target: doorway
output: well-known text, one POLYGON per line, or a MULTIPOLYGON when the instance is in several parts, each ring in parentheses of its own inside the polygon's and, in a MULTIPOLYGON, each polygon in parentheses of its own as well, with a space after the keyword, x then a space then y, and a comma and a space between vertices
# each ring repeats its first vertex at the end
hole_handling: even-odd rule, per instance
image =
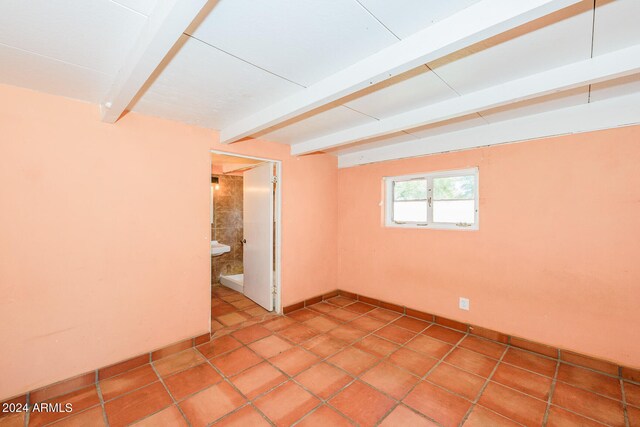
POLYGON ((211 193, 210 202, 211 242, 211 274, 212 293, 216 285, 238 292, 269 312, 279 313, 281 309, 280 280, 281 276, 280 258, 281 162, 276 160, 240 155, 214 150, 211 154, 211 193))

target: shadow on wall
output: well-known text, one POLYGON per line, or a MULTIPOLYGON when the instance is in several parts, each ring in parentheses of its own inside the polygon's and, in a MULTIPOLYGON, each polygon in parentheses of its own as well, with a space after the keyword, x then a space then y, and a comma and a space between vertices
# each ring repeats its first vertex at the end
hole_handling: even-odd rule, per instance
POLYGON ((243 236, 243 176, 211 175, 219 178, 219 189, 214 191, 213 201, 214 207, 213 223, 211 225, 211 239, 230 246, 230 252, 212 258, 212 284, 219 283, 220 275, 243 274, 243 249, 241 243, 243 236))

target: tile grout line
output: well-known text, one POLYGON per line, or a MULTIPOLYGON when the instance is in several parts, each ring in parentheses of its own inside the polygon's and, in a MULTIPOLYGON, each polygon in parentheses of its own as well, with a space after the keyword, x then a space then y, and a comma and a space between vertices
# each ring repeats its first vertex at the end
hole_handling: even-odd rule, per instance
MULTIPOLYGON (((363 337, 350 343, 337 339, 347 345, 344 348, 326 356, 325 358, 319 356, 303 347, 302 344, 313 339, 313 338, 297 343, 291 341, 284 337, 281 338, 292 344, 294 348, 298 347, 302 350, 317 357, 318 361, 292 376, 273 364, 270 359, 277 356, 276 354, 270 358, 265 358, 259 355, 264 361, 284 375, 288 379, 255 397, 250 401, 253 405, 253 402, 265 396, 288 381, 290 381, 297 385, 320 401, 318 405, 304 415, 301 419, 296 421, 297 424, 299 422, 324 405, 326 405, 343 416, 345 416, 343 413, 331 405, 328 401, 348 387, 356 381, 359 380, 359 375, 354 376, 340 367, 328 361, 329 358, 339 353, 348 347, 370 335, 374 332, 394 322, 403 315, 398 314, 398 317, 392 319, 385 323, 377 329, 371 332, 363 331, 357 328, 354 328, 366 333, 363 337), (309 390, 297 380, 294 377, 299 375, 315 366, 321 363, 325 363, 342 372, 343 372, 352 379, 341 388, 337 390, 325 399, 317 395, 310 390, 309 390)), ((351 312, 359 315, 347 321, 337 318, 333 318, 339 321, 337 328, 341 326, 344 326, 353 321, 366 315, 368 312, 363 313, 351 312)), ((221 356, 237 350, 242 347, 246 347, 250 351, 254 352, 247 344, 240 342, 242 346, 216 356, 217 357, 221 356)), ((322 313, 314 310, 310 310, 318 317, 329 313, 322 313)), ((329 304, 337 308, 334 311, 338 309, 344 309, 344 307, 351 304, 347 304, 344 306, 340 306, 329 303, 329 304)), ((254 365, 233 375, 236 376, 258 365, 254 365)), ((280 331, 288 328, 288 326, 276 331, 271 331, 273 335, 281 336, 277 333, 280 331)), ((330 331, 319 331, 315 329, 318 333, 317 337, 326 334, 330 331)), ((304 323, 289 317, 296 324, 301 325, 304 323)), ((231 382, 229 377, 223 374, 223 376, 231 382)), ((371 369, 380 363, 377 363, 369 368, 371 369)), ((374 310, 381 307, 376 307, 369 311, 369 312, 374 310)), ((354 421, 347 417, 346 417, 350 421, 354 421)), ((363 373, 369 370, 368 368, 363 373)), ((283 317, 287 317, 285 314, 283 317)), ((285 353, 283 352, 279 353, 280 354, 285 353)), ((289 351, 289 349, 284 351, 289 351)))
MULTIPOLYGON (((187 423, 188 426, 191 427, 191 423, 182 410, 182 408, 178 405, 176 400, 171 392, 165 383, 164 380, 157 370, 153 363, 150 363, 152 369, 157 376, 160 382, 171 399, 173 403, 177 408, 187 423)), ((135 421, 136 422, 140 421, 140 420, 148 418, 170 407, 171 405, 163 408, 140 419, 135 421)))
POLYGON ((98 370, 96 370, 96 387, 100 402, 100 404, 102 411, 103 419, 105 423, 106 426, 108 427, 111 425, 110 424, 107 417, 104 398, 101 389, 99 382, 97 379, 98 377, 98 370))
POLYGON ((621 391, 623 407, 623 412, 624 416, 625 424, 626 427, 630 427, 630 422, 628 414, 628 409, 626 399, 626 393, 624 385, 624 382, 621 377, 619 380, 620 382, 621 391))
MULTIPOLYGON (((263 397, 275 389, 281 386, 285 383, 290 380, 295 384, 301 387, 312 395, 318 397, 320 402, 317 406, 308 412, 299 420, 295 422, 297 424, 326 404, 327 406, 341 415, 343 415, 343 413, 332 406, 328 401, 351 385, 356 381, 361 381, 366 384, 369 384, 365 381, 360 378, 368 372, 383 363, 388 361, 390 355, 405 347, 417 337, 425 334, 423 332, 435 325, 451 330, 455 330, 443 325, 431 321, 425 321, 424 319, 414 318, 429 325, 417 332, 397 325, 393 325, 414 333, 414 336, 403 344, 396 343, 385 338, 374 334, 376 332, 392 324, 401 318, 405 316, 413 319, 413 316, 409 316, 405 313, 401 313, 381 307, 362 302, 364 304, 368 305, 373 308, 366 312, 360 312, 352 311, 350 312, 358 315, 348 320, 341 319, 330 315, 331 312, 339 309, 346 309, 346 307, 358 301, 354 299, 351 303, 343 305, 335 305, 323 299, 318 303, 325 302, 336 308, 328 312, 322 312, 318 310, 314 310, 310 309, 315 315, 311 318, 322 317, 338 320, 338 325, 331 329, 324 331, 316 329, 304 323, 304 322, 312 319, 308 319, 303 321, 288 317, 297 325, 303 325, 312 328, 319 333, 315 336, 326 335, 332 330, 342 326, 346 326, 357 329, 362 332, 366 332, 364 336, 352 341, 346 342, 337 338, 338 341, 343 342, 346 346, 337 351, 330 354, 325 357, 320 357, 304 347, 303 344, 313 339, 312 337, 299 343, 291 342, 285 337, 280 335, 279 332, 293 325, 293 324, 277 330, 273 330, 269 329, 270 334, 267 336, 275 335, 292 344, 292 348, 298 347, 307 353, 312 354, 316 357, 318 357, 318 361, 292 376, 283 371, 276 366, 268 359, 261 356, 259 357, 268 363, 268 364, 284 374, 285 380, 272 388, 264 392, 257 396, 252 400, 247 399, 254 408, 253 401, 263 397), (391 342, 399 347, 383 357, 375 355, 372 356, 378 357, 378 361, 364 370, 364 371, 352 376, 352 373, 347 372, 327 360, 348 348, 352 347, 367 354, 371 355, 368 351, 354 347, 357 343, 372 335, 375 336, 386 341, 391 342), (294 378, 304 372, 323 362, 345 373, 353 379, 340 389, 336 391, 325 399, 321 398, 314 393, 311 392, 294 378), (387 321, 376 329, 370 330, 363 330, 351 325, 352 322, 360 318, 367 317, 380 321, 382 320, 369 315, 371 312, 378 308, 382 310, 393 312, 397 316, 387 321)), ((420 382, 425 380, 431 373, 435 369, 441 364, 448 355, 457 348, 465 348, 460 346, 463 340, 470 336, 473 336, 484 341, 490 342, 494 342, 496 341, 478 335, 472 334, 467 331, 452 347, 445 355, 443 355, 429 371, 419 379, 418 383, 412 387, 402 398, 397 399, 374 387, 372 388, 385 396, 393 400, 395 403, 387 413, 383 417, 378 420, 378 423, 383 421, 395 408, 402 404, 402 401, 420 382)), ((463 420, 464 421, 477 402, 477 401, 484 391, 491 378, 502 361, 509 348, 514 348, 521 351, 543 357, 546 359, 555 360, 556 362, 556 373, 553 377, 557 376, 558 365, 562 362, 557 358, 553 358, 525 349, 508 345, 507 345, 496 365, 487 379, 483 387, 474 401, 471 408, 463 420)), ((218 355, 210 359, 205 357, 206 363, 209 363, 212 367, 211 359, 227 354, 242 347, 246 347, 250 351, 254 351, 248 346, 251 344, 263 338, 246 343, 240 342, 241 346, 229 351, 218 355)), ((450 391, 443 387, 433 384, 436 386, 444 390, 457 396, 460 396, 456 393, 450 391)), ((242 327, 215 338, 216 339, 233 333, 242 328, 242 327)), ((426 335, 428 337, 445 343, 451 345, 451 343, 448 343, 437 338, 426 335)), ((229 377, 222 375, 222 376, 227 382, 232 384, 229 377)), ((527 370, 526 368, 517 367, 521 369, 540 375, 539 373, 527 370)), ((256 323, 253 323, 259 325, 265 323, 264 319, 256 323)), ((273 319, 281 317, 286 318, 289 316, 285 315, 283 316, 274 316, 273 319)), ((432 357, 421 352, 416 352, 426 357, 432 357)), ((234 374, 234 376, 238 375, 247 370, 242 371, 234 374)), ((574 365, 587 370, 588 368, 578 365, 574 365)), ((400 366, 396 366, 403 371, 406 369, 400 366)), ((231 413, 227 414, 222 418, 226 417, 236 411, 232 411, 231 413)), ((256 364, 246 369, 249 369, 258 365, 256 364)), ((199 352, 199 348, 195 347, 195 350, 199 352)), ((473 349, 466 349, 476 353, 473 349)), ((421 417, 425 414, 418 413, 421 417)), ((504 346, 504 343, 498 343, 504 346)), ((600 371, 594 371, 600 374, 600 371)), ((243 405, 241 408, 245 407, 247 405, 243 405)), ((569 365, 573 365, 572 363, 568 363, 569 365)), ((258 412, 262 414, 262 412, 258 410, 258 412)), ((352 420, 347 417, 350 422, 352 420)), ((485 356, 482 353, 477 353, 485 356)), ((237 340, 233 335, 232 337, 237 340)), ((464 368, 463 371, 467 372, 464 368)), ((234 389, 238 390, 235 386, 234 389)), ((307 306, 302 308, 308 308, 307 306)), ((411 375, 415 375, 412 372, 411 375)), ((466 397, 465 400, 469 400, 466 397)), ((331 337, 335 339, 332 335, 331 337)), ((202 356, 205 356, 201 353, 202 356)), ((411 408, 412 411, 415 411, 411 408)))
MULTIPOLYGON (((263 418, 273 426, 275 425, 260 409, 253 404, 253 400, 249 399, 241 390, 236 387, 227 375, 222 372, 221 370, 211 363, 211 359, 206 359, 206 363, 210 366, 221 376, 222 380, 221 382, 225 382, 229 385, 247 401, 242 405, 230 412, 214 420, 207 425, 210 425, 218 421, 223 419, 232 414, 237 412, 246 406, 250 406, 256 410, 263 418)), ((213 387, 209 386, 204 389, 185 397, 182 401, 184 401, 193 396, 211 387, 213 387)), ((254 365, 249 368, 238 373, 244 372, 249 369, 258 365, 254 365)), ((234 351, 243 347, 241 346, 231 351, 234 351)), ((231 352, 226 352, 222 354, 227 354, 231 352)), ((278 384, 278 386, 284 383, 285 382, 278 384)))
POLYGON ((550 389, 544 416, 543 419, 543 424, 542 422, 543 427, 547 425, 552 403, 552 400, 555 390, 558 379, 558 375, 560 366, 560 358, 557 361, 555 370, 550 389))
MULTIPOLYGON (((411 387, 400 399, 397 399, 399 403, 397 404, 380 419, 377 424, 385 420, 396 407, 403 403, 403 400, 423 381, 439 366, 444 363, 444 359, 450 355, 469 334, 468 332, 463 334, 463 336, 454 344, 443 341, 441 341, 453 346, 439 359, 435 359, 438 361, 422 376, 419 376, 418 382, 411 387)), ((423 331, 418 332, 416 336, 424 335, 422 333, 434 325, 438 325, 434 322, 427 322, 432 324, 422 330, 423 331)), ((436 420, 424 414, 421 414, 426 418, 440 425, 436 420)), ((451 393, 451 391, 445 389, 437 384, 428 383, 447 391, 451 393)), ((414 337, 408 341, 400 347, 403 348, 414 339, 416 338, 414 337)), ((424 353, 418 352, 420 354, 424 353)), ((410 406, 406 405, 410 408, 410 406)), ((457 395, 456 393, 453 394, 457 395)))
MULTIPOLYGON (((486 389, 490 383, 491 379, 495 373, 502 362, 506 354, 511 347, 510 344, 506 344, 501 355, 496 364, 489 375, 486 379, 484 384, 478 392, 467 412, 463 417, 458 426, 462 426, 466 421, 472 412, 475 408, 486 389)), ((514 421, 502 414, 498 414, 512 421, 514 421)))
POLYGON ((27 392, 26 395, 26 399, 27 409, 26 414, 24 420, 24 427, 28 427, 30 416, 30 408, 29 410, 31 403, 30 401, 31 397, 31 392, 27 392))

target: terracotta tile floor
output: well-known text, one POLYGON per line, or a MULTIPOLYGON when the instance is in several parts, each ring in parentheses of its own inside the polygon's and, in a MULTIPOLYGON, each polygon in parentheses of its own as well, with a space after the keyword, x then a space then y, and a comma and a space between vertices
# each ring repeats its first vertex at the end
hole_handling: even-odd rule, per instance
MULTIPOLYGON (((28 425, 89 426, 107 425, 170 426, 289 426, 460 426, 640 426, 640 385, 625 381, 524 351, 340 297, 300 310, 283 317, 267 313, 241 295, 224 288, 214 288, 213 322, 217 325, 213 340, 194 349, 189 349, 120 375, 100 382, 99 387, 90 387, 53 399, 57 402, 74 402, 75 413, 63 419, 66 414, 32 414, 28 425)), ((0 425, 24 425, 23 417, 0 417, 0 425)))

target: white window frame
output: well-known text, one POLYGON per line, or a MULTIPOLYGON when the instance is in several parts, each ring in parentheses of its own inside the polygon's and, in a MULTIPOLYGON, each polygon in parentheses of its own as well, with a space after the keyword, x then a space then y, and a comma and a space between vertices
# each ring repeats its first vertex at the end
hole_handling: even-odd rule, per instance
POLYGON ((479 230, 479 172, 478 167, 464 169, 443 171, 388 177, 383 177, 385 192, 384 199, 385 207, 384 211, 385 219, 384 223, 386 227, 413 228, 451 230, 479 230), (433 222, 433 203, 431 202, 433 190, 433 179, 437 178, 461 176, 468 176, 473 175, 475 179, 475 193, 474 197, 475 207, 475 214, 474 223, 469 225, 464 225, 461 223, 437 223, 433 222), (427 183, 427 222, 395 222, 393 219, 393 186, 395 182, 410 181, 416 179, 425 179, 427 183))

